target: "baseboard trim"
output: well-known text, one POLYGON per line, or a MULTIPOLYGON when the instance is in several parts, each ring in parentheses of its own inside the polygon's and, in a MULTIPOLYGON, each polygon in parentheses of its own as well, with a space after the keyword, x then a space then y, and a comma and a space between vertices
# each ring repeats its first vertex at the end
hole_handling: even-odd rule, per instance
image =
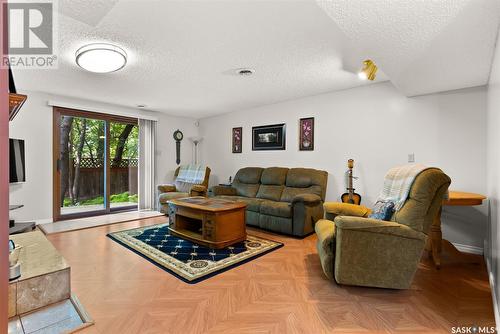
POLYGON ((489 279, 490 287, 492 295, 492 299, 494 310, 495 321, 497 326, 497 329, 500 323, 500 319, 499 306, 497 301, 497 297, 496 288, 495 278, 492 272, 491 267, 490 260, 486 258, 486 263, 489 279))
POLYGON ((456 243, 451 243, 460 251, 466 253, 481 255, 483 255, 484 251, 485 250, 481 247, 467 245, 456 243))

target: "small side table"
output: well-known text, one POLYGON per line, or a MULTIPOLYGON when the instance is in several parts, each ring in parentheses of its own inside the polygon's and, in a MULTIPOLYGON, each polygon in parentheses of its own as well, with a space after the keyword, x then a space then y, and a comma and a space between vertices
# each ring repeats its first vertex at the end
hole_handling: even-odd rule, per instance
POLYGON ((445 248, 456 254, 464 255, 464 253, 460 252, 452 243, 445 239, 442 239, 441 220, 442 206, 474 206, 481 205, 486 198, 486 196, 479 194, 457 191, 449 191, 449 199, 444 200, 432 225, 430 231, 430 240, 426 249, 429 251, 429 255, 434 261, 436 268, 440 269, 441 263, 441 257, 442 249, 445 248))

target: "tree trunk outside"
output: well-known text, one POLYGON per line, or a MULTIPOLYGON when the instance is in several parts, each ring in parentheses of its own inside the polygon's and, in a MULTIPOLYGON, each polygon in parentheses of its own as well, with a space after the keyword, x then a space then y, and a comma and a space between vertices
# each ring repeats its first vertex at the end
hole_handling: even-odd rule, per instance
POLYGON ((79 141, 77 144, 77 149, 75 162, 75 166, 73 186, 73 204, 77 204, 75 203, 78 202, 79 196, 80 172, 80 167, 82 156, 83 149, 85 144, 85 139, 87 128, 87 119, 83 118, 81 128, 79 128, 79 141))
POLYGON ((133 130, 134 124, 127 124, 124 129, 121 133, 118 139, 118 141, 112 166, 114 166, 118 167, 122 159, 126 142, 132 130, 133 130))
POLYGON ((61 205, 63 205, 66 192, 68 190, 69 178, 69 139, 73 121, 73 117, 67 116, 63 116, 61 121, 60 132, 60 166, 61 186, 60 195, 61 205))

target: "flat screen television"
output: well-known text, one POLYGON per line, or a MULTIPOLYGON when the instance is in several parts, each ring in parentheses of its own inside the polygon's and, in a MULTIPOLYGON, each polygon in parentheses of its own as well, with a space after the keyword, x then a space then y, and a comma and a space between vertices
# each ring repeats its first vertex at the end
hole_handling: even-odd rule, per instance
POLYGON ((24 140, 16 139, 9 139, 9 147, 10 183, 17 183, 26 181, 25 172, 25 149, 24 140))

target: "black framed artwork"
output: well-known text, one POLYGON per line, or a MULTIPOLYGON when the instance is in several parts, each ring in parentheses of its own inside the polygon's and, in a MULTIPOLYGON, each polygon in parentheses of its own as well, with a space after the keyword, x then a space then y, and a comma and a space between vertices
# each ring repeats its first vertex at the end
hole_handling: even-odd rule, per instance
POLYGON ((262 126, 252 127, 252 150, 285 150, 286 138, 285 123, 279 124, 262 126))
POLYGON ((232 129, 232 153, 242 153, 242 127, 237 127, 232 129))

